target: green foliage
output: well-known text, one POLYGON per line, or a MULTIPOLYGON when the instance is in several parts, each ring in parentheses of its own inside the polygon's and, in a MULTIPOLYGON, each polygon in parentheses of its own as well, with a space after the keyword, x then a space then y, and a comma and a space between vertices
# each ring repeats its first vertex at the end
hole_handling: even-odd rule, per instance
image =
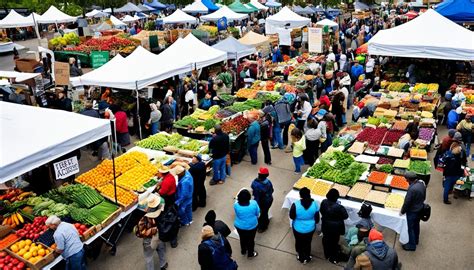
POLYGON ((341 1, 339 0, 321 0, 321 5, 322 3, 323 7, 336 7, 340 5, 341 1))

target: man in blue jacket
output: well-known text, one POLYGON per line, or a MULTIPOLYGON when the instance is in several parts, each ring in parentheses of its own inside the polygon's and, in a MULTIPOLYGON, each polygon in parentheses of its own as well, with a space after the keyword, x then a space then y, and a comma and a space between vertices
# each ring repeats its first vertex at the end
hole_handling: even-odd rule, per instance
POLYGON ((259 206, 260 210, 260 215, 258 219, 258 232, 262 233, 267 229, 269 222, 268 213, 273 201, 273 195, 272 195, 274 191, 273 186, 271 182, 268 178, 269 174, 269 170, 265 167, 261 167, 258 173, 258 177, 252 182, 251 186, 253 195, 255 200, 259 206))
POLYGON ((258 122, 252 116, 248 118, 251 123, 248 129, 247 134, 247 139, 248 149, 251 160, 252 165, 256 165, 258 160, 257 152, 259 143, 260 141, 260 126, 258 122))
POLYGON ((178 207, 178 214, 180 218, 182 226, 189 226, 192 222, 192 207, 193 187, 194 189, 193 183, 193 179, 190 173, 181 166, 178 166, 173 169, 175 174, 178 178, 178 182, 176 194, 176 200, 175 202, 178 207))

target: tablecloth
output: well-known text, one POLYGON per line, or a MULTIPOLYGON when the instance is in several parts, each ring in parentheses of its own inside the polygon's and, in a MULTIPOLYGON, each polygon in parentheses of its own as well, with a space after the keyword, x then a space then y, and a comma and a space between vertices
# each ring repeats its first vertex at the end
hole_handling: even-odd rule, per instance
MULTIPOLYGON (((400 235, 399 240, 401 244, 405 244, 409 242, 408 229, 406 219, 406 215, 400 216, 398 211, 391 210, 379 207, 373 206, 372 215, 371 215, 374 222, 382 226, 393 230, 400 235)), ((346 226, 354 226, 355 224, 360 218, 357 213, 360 209, 362 203, 347 200, 343 199, 340 199, 341 203, 346 209, 348 213, 349 217, 345 222, 346 226)), ((299 193, 295 190, 291 190, 286 196, 282 206, 282 208, 286 208, 289 209, 294 202, 299 199, 299 193)), ((319 196, 312 194, 312 198, 320 204, 325 197, 319 196)))

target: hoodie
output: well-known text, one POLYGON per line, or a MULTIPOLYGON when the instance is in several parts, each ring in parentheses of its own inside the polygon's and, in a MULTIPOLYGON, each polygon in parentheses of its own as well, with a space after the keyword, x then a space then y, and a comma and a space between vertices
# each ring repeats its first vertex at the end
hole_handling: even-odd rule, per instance
POLYGON ((372 270, 378 270, 378 269, 382 270, 397 269, 398 265, 398 257, 395 251, 390 247, 382 240, 373 241, 367 245, 367 249, 365 253, 369 258, 372 265, 372 270))
POLYGON ((261 207, 265 202, 265 204, 269 204, 274 201, 273 200, 273 196, 272 195, 274 191, 273 186, 271 182, 268 178, 264 179, 266 180, 260 181, 257 179, 254 180, 251 185, 252 191, 254 198, 254 199, 261 207))
POLYGON ((223 236, 224 237, 228 237, 226 236, 230 235, 231 231, 228 226, 224 222, 220 220, 216 220, 216 214, 213 210, 209 210, 205 217, 205 221, 207 221, 202 225, 204 226, 208 225, 212 227, 215 235, 219 234, 223 236))

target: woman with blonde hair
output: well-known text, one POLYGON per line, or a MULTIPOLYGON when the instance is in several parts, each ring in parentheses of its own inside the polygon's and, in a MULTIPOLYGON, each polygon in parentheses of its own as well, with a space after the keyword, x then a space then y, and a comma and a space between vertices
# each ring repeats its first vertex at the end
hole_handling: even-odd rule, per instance
POLYGON ((157 104, 153 103, 150 104, 151 111, 150 113, 150 117, 148 121, 148 125, 150 126, 151 134, 152 135, 153 135, 159 132, 160 128, 160 120, 162 115, 158 108, 157 104))

